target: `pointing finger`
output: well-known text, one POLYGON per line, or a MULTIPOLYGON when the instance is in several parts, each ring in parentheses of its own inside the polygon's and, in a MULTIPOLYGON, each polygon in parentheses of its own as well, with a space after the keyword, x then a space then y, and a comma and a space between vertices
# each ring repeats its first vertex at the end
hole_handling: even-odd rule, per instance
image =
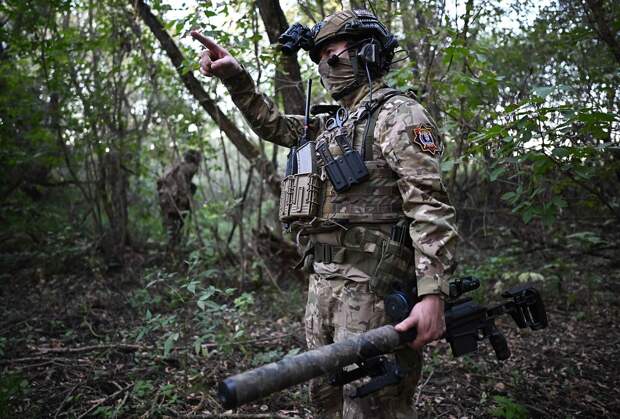
POLYGON ((194 30, 192 31, 191 32, 191 36, 198 41, 203 45, 211 50, 217 51, 221 51, 224 49, 218 45, 214 40, 200 33, 199 31, 194 30))

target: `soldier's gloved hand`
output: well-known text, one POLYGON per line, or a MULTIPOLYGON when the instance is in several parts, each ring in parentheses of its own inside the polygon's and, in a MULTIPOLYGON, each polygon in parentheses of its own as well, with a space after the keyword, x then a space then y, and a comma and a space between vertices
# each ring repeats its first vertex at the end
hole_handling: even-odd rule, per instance
POLYGON ((191 32, 191 36, 207 48, 202 51, 199 59, 200 65, 200 72, 204 75, 211 77, 214 76, 224 80, 235 76, 241 73, 243 69, 239 62, 225 49, 219 45, 212 39, 195 30, 191 32))
POLYGON ((429 294, 422 297, 422 300, 415 304, 409 316, 404 320, 395 326, 396 331, 403 332, 413 327, 416 327, 416 339, 408 344, 414 349, 419 349, 427 343, 438 339, 442 337, 446 330, 444 314, 444 300, 438 295, 429 294))

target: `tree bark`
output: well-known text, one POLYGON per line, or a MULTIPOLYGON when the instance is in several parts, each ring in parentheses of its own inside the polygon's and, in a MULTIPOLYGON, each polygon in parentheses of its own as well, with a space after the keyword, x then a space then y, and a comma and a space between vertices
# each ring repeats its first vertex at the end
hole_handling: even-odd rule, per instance
POLYGON ((606 18, 606 12, 603 5, 603 0, 586 0, 589 13, 587 13, 592 26, 598 34, 601 40, 607 44, 614 56, 617 62, 620 63, 620 43, 616 37, 615 33, 606 18))
MULTIPOLYGON (((287 56, 282 54, 278 61, 275 78, 275 85, 276 93, 282 95, 285 112, 289 114, 304 114, 304 93, 302 89, 300 67, 298 62, 296 56, 287 56)), ((272 45, 277 44, 279 37, 289 26, 278 0, 257 0, 257 5, 267 33, 269 41, 272 45)))
POLYGON ((101 168, 104 191, 105 191, 102 198, 106 201, 104 207, 106 210, 109 222, 110 245, 113 249, 107 249, 121 261, 125 246, 129 243, 128 226, 127 194, 128 184, 127 175, 122 166, 121 155, 117 150, 112 150, 105 154, 101 168))
MULTIPOLYGON (((463 202, 462 191, 457 183, 457 170, 459 166, 466 167, 460 163, 456 163, 462 156, 465 146, 467 138, 471 130, 467 123, 466 113, 467 97, 459 97, 459 107, 460 111, 457 123, 459 127, 459 135, 457 136, 456 147, 454 155, 454 164, 451 171, 450 182, 449 182, 453 197, 458 196, 457 202, 463 202)), ((462 40, 464 48, 468 46, 468 37, 469 25, 473 10, 474 4, 473 0, 467 0, 463 29, 459 36, 462 40)), ((461 72, 465 75, 467 71, 468 62, 466 56, 464 56, 462 66, 461 72)))
POLYGON ((244 157, 254 164, 257 170, 265 179, 270 190, 276 197, 280 197, 280 177, 276 172, 271 162, 262 156, 258 148, 253 144, 224 112, 219 108, 215 102, 204 89, 193 73, 183 68, 184 58, 183 54, 157 17, 153 13, 148 5, 142 0, 130 0, 130 4, 134 7, 144 22, 149 28, 157 39, 173 64, 182 81, 188 90, 192 94, 244 157))

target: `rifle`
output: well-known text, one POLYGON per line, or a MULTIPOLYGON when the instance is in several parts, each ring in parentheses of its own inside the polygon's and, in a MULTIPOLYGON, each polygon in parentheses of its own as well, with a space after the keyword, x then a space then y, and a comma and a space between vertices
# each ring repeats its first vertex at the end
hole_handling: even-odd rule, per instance
MULTIPOLYGON (((415 330, 411 329, 401 333, 396 331, 393 325, 387 325, 369 331, 350 339, 331 344, 274 362, 227 378, 219 384, 218 397, 224 408, 228 409, 237 407, 273 393, 322 375, 328 375, 331 385, 340 386, 364 377, 372 377, 369 381, 357 388, 352 397, 362 397, 375 392, 386 386, 396 384, 406 376, 407 372, 398 363, 383 356, 394 351, 415 338, 415 330), (357 364, 354 370, 342 368, 357 364)), ((544 304, 538 291, 529 284, 520 285, 503 293, 502 297, 509 300, 490 308, 477 304, 470 298, 460 298, 462 294, 479 287, 480 281, 469 277, 453 281, 449 286, 450 297, 445 310, 446 331, 444 337, 450 345, 453 355, 457 357, 477 350, 478 342, 488 338, 499 361, 509 359, 510 353, 506 339, 496 326, 495 319, 506 314, 510 315, 519 328, 542 329, 548 325, 544 304)), ((395 291, 384 299, 386 314, 395 325, 407 317, 415 301, 409 295, 401 291, 395 291)))

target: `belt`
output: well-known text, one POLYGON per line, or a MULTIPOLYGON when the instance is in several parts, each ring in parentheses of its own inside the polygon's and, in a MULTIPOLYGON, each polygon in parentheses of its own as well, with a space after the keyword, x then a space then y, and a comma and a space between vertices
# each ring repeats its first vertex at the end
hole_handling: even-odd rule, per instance
POLYGON ((330 244, 322 243, 314 243, 314 262, 333 263, 344 263, 346 253, 353 250, 342 246, 335 246, 330 244))
POLYGON ((315 262, 333 263, 343 263, 345 259, 345 255, 349 253, 366 253, 370 257, 374 255, 380 256, 387 251, 393 254, 397 254, 403 257, 413 258, 413 249, 392 240, 383 232, 359 226, 354 226, 348 230, 338 234, 320 234, 312 235, 310 239, 314 249, 313 254, 315 262))

